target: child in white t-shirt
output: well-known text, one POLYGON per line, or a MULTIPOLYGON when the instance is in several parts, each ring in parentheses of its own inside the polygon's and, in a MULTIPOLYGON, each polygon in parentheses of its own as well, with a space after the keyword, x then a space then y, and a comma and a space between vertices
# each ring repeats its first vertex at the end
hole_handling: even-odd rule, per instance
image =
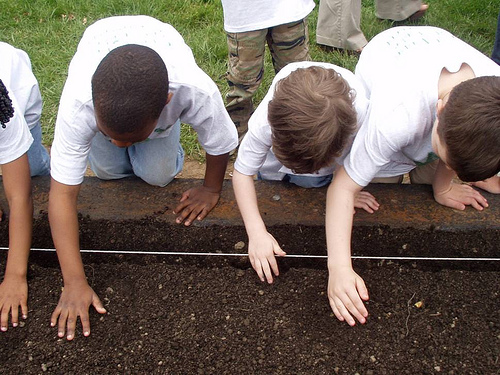
POLYGON ((106 312, 97 296, 87 283, 79 251, 77 211, 76 207, 79 189, 84 177, 88 158, 94 174, 103 179, 116 179, 136 175, 151 185, 166 186, 182 168, 184 155, 180 142, 180 122, 191 125, 198 135, 198 140, 206 152, 206 172, 203 184, 184 192, 175 210, 177 223, 189 225, 195 220, 202 220, 216 205, 220 196, 229 154, 238 145, 237 132, 224 106, 220 92, 214 82, 197 66, 190 48, 184 42, 183 37, 171 26, 148 16, 123 16, 103 19, 88 27, 71 62, 66 83, 61 98, 52 148, 52 180, 49 202, 49 214, 52 233, 64 277, 65 287, 51 320, 53 327, 58 322, 58 335, 71 340, 74 336, 76 319, 68 320, 68 316, 81 316, 84 335, 89 335, 88 309, 91 303, 101 313, 106 312))
POLYGON ((362 300, 368 300, 368 291, 361 277, 353 271, 350 258, 350 233, 352 229, 352 209, 356 193, 376 178, 400 180, 403 174, 409 173, 412 183, 432 184, 435 200, 442 205, 461 210, 470 205, 480 211, 489 204, 482 195, 467 184, 460 184, 453 181, 456 174, 463 181, 486 181, 477 185, 491 192, 499 192, 500 144, 500 67, 480 52, 444 30, 433 27, 393 27, 374 37, 363 50, 356 68, 356 74, 364 84, 370 100, 368 119, 357 135, 351 149, 328 191, 326 224, 329 273, 328 294, 331 307, 338 319, 354 326, 356 320, 365 324, 368 313, 362 300))
MULTIPOLYGON (((249 239, 248 251, 251 264, 262 281, 273 282, 273 274, 278 276, 279 272, 275 257, 286 255, 272 235, 267 230, 258 208, 257 197, 253 180, 254 174, 265 180, 280 180, 308 188, 328 185, 338 164, 342 163, 343 156, 349 148, 358 129, 365 119, 368 106, 363 87, 353 73, 343 68, 328 63, 308 62, 289 63, 277 74, 267 94, 250 119, 248 131, 240 146, 237 159, 234 166, 233 185, 237 202, 242 215, 249 239)), ((372 212, 378 208, 378 204, 370 193, 359 192, 355 206, 372 212)))
MULTIPOLYGON (((28 287, 26 278, 28 259, 32 235, 33 205, 31 194, 31 176, 49 174, 49 155, 41 143, 41 134, 40 119, 42 104, 38 83, 31 70, 31 63, 26 53, 6 43, 0 42, 0 108, 0 163, 4 188, 9 206, 9 252, 3 281, 0 285, 0 331, 8 330, 8 320, 10 315, 12 327, 19 325, 19 307, 23 319, 27 318, 28 310, 27 301, 28 287)), ((4 215, 0 209, 0 217, 4 215)))
POLYGON ((248 121, 253 111, 252 97, 260 85, 264 72, 264 59, 266 42, 271 53, 274 69, 276 73, 288 63, 309 60, 309 41, 306 17, 315 8, 314 0, 255 0, 251 1, 231 0, 222 0, 224 15, 224 28, 226 32, 228 49, 228 72, 226 76, 229 87, 229 91, 226 97, 227 109, 238 130, 240 140, 247 130, 248 121))

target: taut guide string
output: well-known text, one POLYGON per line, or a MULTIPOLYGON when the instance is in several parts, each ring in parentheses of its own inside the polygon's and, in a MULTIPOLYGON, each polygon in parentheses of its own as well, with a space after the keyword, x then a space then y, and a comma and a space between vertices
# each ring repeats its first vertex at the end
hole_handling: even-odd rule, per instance
MULTIPOLYGON (((118 250, 99 250, 81 249, 80 253, 111 254, 138 255, 155 255, 178 256, 215 256, 238 257, 246 257, 249 255, 245 253, 226 253, 204 252, 179 252, 157 251, 118 250)), ((425 261, 478 261, 482 262, 487 261, 500 261, 500 258, 476 257, 421 257, 399 256, 351 256, 352 259, 385 260, 402 260, 425 261)), ((297 258, 320 259, 327 259, 327 255, 310 255, 288 254, 283 258, 297 258)), ((30 251, 51 252, 55 252, 55 249, 33 248, 30 251)), ((0 247, 0 250, 8 250, 8 247, 0 247)))

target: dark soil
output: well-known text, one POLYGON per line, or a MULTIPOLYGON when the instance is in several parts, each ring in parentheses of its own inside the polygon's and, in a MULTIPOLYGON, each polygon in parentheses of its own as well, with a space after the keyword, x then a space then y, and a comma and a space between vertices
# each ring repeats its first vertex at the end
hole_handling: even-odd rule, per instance
MULTIPOLYGON (((33 252, 30 259, 29 278, 29 316, 22 326, 0 333, 0 374, 145 374, 378 374, 500 374, 500 262, 428 262, 354 261, 355 270, 363 277, 369 289, 371 299, 367 304, 370 314, 367 324, 350 327, 333 316, 326 297, 327 273, 325 260, 280 259, 281 275, 273 285, 261 284, 245 257, 133 255, 83 255, 88 280, 109 311, 101 316, 91 309, 91 336, 83 337, 80 324, 76 337, 72 342, 57 337, 57 329, 49 327, 50 317, 58 301, 63 283, 55 253, 33 252)), ((131 208, 126 192, 116 193, 117 184, 102 183, 90 191, 99 197, 109 191, 121 201, 111 203, 100 211, 112 210, 120 203, 127 207, 113 220, 98 219, 90 204, 83 207, 94 216, 81 215, 80 220, 81 249, 246 253, 246 249, 235 250, 234 245, 247 239, 243 225, 218 218, 219 225, 207 225, 202 222, 191 228, 174 225, 167 190, 150 193, 145 186, 131 192, 139 203, 131 208), (148 212, 134 220, 123 220, 122 214, 127 208, 134 214, 148 212), (148 204, 159 209, 138 211, 148 204)), ((358 255, 383 256, 498 257, 500 238, 496 210, 471 226, 443 225, 425 200, 420 204, 407 203, 401 218, 401 223, 413 223, 404 216, 419 212, 429 216, 428 225, 415 227, 380 225, 380 216, 370 224, 356 226, 353 231, 353 254, 358 255)), ((324 217, 318 210, 318 225, 273 225, 269 230, 289 254, 325 255, 324 217)), ((53 248, 48 221, 39 203, 35 213, 33 248, 53 248)), ((271 200, 263 212, 267 220, 286 211, 288 190, 282 190, 279 204, 271 200)), ((7 244, 8 222, 0 222, 0 245, 7 244)), ((478 215, 470 211, 454 216, 466 224, 478 215)), ((385 202, 398 201, 397 190, 386 195, 385 202)), ((46 202, 46 188, 37 190, 38 201, 46 202)), ((222 213, 233 213, 235 205, 227 204, 222 213)), ((0 253, 0 264, 5 265, 6 251, 0 253)), ((298 216, 309 213, 301 209, 298 216)), ((408 200, 417 195, 407 194, 408 200)))
POLYGON ((338 321, 331 312, 326 297, 327 273, 323 260, 305 267, 282 267, 285 271, 273 286, 262 284, 244 261, 235 262, 224 259, 207 261, 200 257, 124 256, 84 256, 89 282, 103 301, 108 311, 105 316, 91 312, 92 336, 84 338, 80 331, 72 342, 58 338, 56 329, 49 326, 50 316, 58 300, 62 282, 55 255, 50 253, 36 253, 32 258, 29 275, 29 317, 22 327, 12 328, 0 335, 0 373, 11 374, 71 373, 92 374, 98 373, 225 374, 334 374, 410 374, 433 373, 456 374, 498 374, 500 369, 499 269, 477 270, 473 263, 464 269, 431 269, 422 264, 367 261, 355 261, 355 267, 369 287, 371 299, 368 303, 370 318, 366 325, 352 328, 338 321), (414 305, 419 301, 424 303, 420 308, 414 305))

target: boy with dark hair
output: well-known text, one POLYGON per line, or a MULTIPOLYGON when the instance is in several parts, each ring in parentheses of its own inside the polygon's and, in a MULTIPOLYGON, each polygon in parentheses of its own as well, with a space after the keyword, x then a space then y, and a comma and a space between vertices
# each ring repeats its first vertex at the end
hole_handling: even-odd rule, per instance
POLYGON ((369 299, 367 289, 361 277, 353 271, 350 256, 350 235, 352 227, 352 208, 355 195, 370 182, 399 182, 405 173, 409 173, 411 182, 432 184, 435 199, 439 204, 462 210, 469 204, 479 211, 488 206, 486 199, 469 185, 453 182, 456 175, 467 181, 489 179, 480 186, 493 193, 498 188, 500 151, 500 68, 486 56, 444 30, 432 27, 395 27, 379 34, 364 48, 356 69, 356 75, 363 81, 370 100, 368 120, 358 133, 350 151, 327 193, 327 211, 326 224, 329 274, 328 291, 330 305, 336 317, 352 326, 356 320, 365 324, 368 313, 363 302, 369 299))
MULTIPOLYGON (((280 180, 292 183, 302 187, 320 187, 329 184, 332 179, 335 168, 342 160, 342 156, 349 147, 358 128, 364 120, 368 105, 362 85, 358 82, 354 74, 347 70, 328 63, 301 62, 289 64, 277 74, 267 94, 250 119, 248 132, 241 143, 234 168, 233 185, 237 202, 243 218, 249 239, 248 251, 251 264, 262 281, 273 282, 273 274, 279 276, 275 255, 286 256, 272 235, 268 233, 258 209, 257 198, 252 176, 258 174, 260 178, 268 180, 280 180)), ((374 198, 367 192, 360 192, 357 197, 356 206, 370 212, 377 209, 378 205, 374 198)))
MULTIPOLYGON (((19 308, 23 319, 27 319, 28 309, 27 301, 28 295, 27 272, 32 235, 33 207, 30 176, 45 175, 49 174, 49 154, 41 143, 42 135, 40 122, 42 106, 42 100, 37 80, 32 71, 30 59, 26 53, 6 43, 0 41, 0 164, 5 194, 9 205, 9 248, 7 262, 3 280, 0 286, 0 331, 7 331, 10 314, 12 327, 19 325, 19 308)), ((4 214, 0 208, 0 219, 4 214)))
POLYGON ((51 319, 51 326, 58 325, 58 336, 73 339, 78 315, 82 321, 84 336, 90 335, 88 310, 91 303, 100 313, 106 312, 97 295, 87 283, 80 254, 78 235, 77 204, 78 193, 85 174, 88 158, 93 172, 101 179, 116 179, 136 175, 151 185, 165 186, 182 170, 184 155, 180 141, 180 121, 191 125, 197 133, 199 141, 206 152, 206 172, 203 184, 185 192, 175 210, 177 223, 189 225, 195 220, 202 220, 218 202, 230 151, 238 145, 237 132, 224 106, 222 98, 215 83, 197 66, 192 53, 180 34, 171 26, 148 16, 121 16, 101 20, 86 29, 69 67, 68 77, 61 98, 52 150, 52 179, 49 201, 49 216, 52 234, 64 279, 64 289, 51 319))

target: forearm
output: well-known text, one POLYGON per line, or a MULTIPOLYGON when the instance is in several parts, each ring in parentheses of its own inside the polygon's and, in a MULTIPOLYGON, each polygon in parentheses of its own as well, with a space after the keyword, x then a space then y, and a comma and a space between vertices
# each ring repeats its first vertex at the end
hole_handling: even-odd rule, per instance
POLYGON ((18 197, 9 202, 10 211, 9 224, 9 250, 5 275, 13 275, 26 277, 29 254, 32 236, 32 216, 33 208, 31 195, 22 197, 18 197))
POLYGON ((447 192, 451 189, 451 185, 452 181, 456 174, 454 171, 446 167, 446 164, 440 160, 436 169, 432 185, 433 187, 434 196, 443 194, 447 192))
POLYGON ((354 204, 355 195, 361 190, 361 187, 354 183, 347 174, 343 168, 341 168, 330 185, 327 192, 326 211, 326 234, 328 254, 328 267, 339 266, 347 266, 351 267, 351 236, 353 220, 354 204))
POLYGON ((69 186, 61 184, 52 179, 49 200, 49 219, 53 240, 57 253, 65 285, 75 282, 80 282, 85 279, 85 275, 80 253, 79 242, 79 227, 77 213, 77 199, 79 190, 79 186, 69 186))
POLYGON ((15 276, 26 277, 30 246, 31 246, 32 232, 33 205, 31 193, 31 182, 29 166, 27 154, 25 154, 18 159, 2 166, 3 178, 3 183, 10 211, 9 220, 9 250, 6 271, 6 276, 10 275, 15 276))
POLYGON ((229 157, 229 153, 215 156, 206 154, 206 168, 204 182, 204 186, 214 192, 221 192, 223 183, 229 157))
POLYGON ((235 193, 235 197, 249 238, 264 232, 268 232, 266 228, 259 211, 257 197, 253 179, 253 177, 242 174, 234 169, 233 176, 233 188, 235 193))

